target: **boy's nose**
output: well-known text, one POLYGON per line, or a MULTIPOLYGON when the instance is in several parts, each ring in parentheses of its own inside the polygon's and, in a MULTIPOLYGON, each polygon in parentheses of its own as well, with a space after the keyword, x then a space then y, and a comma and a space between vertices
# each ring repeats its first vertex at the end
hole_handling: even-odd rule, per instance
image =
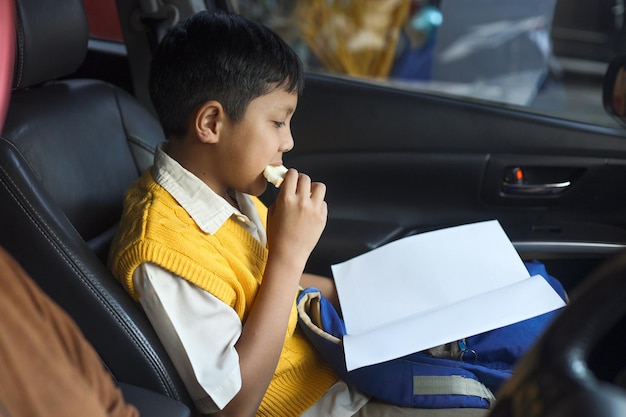
POLYGON ((284 153, 288 152, 293 149, 294 145, 294 140, 292 135, 291 132, 290 132, 285 139, 281 147, 281 151, 284 153))

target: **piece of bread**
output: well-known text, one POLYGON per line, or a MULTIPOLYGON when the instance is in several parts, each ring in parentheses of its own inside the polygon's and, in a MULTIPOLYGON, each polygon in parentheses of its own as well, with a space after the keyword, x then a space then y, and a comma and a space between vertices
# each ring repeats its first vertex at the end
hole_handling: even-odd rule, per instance
POLYGON ((283 164, 278 166, 274 165, 268 165, 265 169, 263 173, 264 177, 277 188, 279 188, 283 181, 284 177, 288 170, 283 164))

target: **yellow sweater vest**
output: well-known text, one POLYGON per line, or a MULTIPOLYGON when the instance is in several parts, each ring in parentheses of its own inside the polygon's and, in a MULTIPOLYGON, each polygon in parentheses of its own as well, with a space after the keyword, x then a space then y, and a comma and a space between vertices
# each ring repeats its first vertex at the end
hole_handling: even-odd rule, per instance
MULTIPOLYGON (((231 218, 213 235, 203 232, 188 214, 165 189, 156 183, 149 170, 126 192, 123 217, 117 234, 112 244, 109 260, 110 269, 132 296, 137 298, 132 279, 133 271, 143 262, 155 263, 208 291, 233 308, 243 322, 252 305, 261 282, 267 258, 267 249, 235 221, 231 218)), ((258 416, 297 416, 316 402, 338 378, 334 372, 319 357, 297 327, 297 314, 294 303, 290 317, 284 346, 275 373, 257 413, 258 416)), ((253 198, 261 218, 265 221, 267 209, 257 198, 253 198)))

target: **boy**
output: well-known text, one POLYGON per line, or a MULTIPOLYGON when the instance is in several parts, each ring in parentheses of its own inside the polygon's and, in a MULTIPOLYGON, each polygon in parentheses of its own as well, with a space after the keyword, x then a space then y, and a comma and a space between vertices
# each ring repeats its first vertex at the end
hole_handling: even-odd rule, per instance
POLYGON ((187 386, 201 413, 243 416, 256 415, 353 416, 369 399, 343 382, 318 356, 296 327, 295 299, 299 285, 319 287, 328 299, 336 299, 334 286, 328 278, 303 274, 305 264, 326 225, 325 186, 292 169, 288 170, 276 201, 269 210, 255 197, 263 193, 268 185, 262 173, 267 164, 282 165, 282 155, 293 147, 290 124, 303 83, 302 66, 297 56, 276 34, 259 24, 234 14, 202 12, 178 24, 163 40, 153 60, 150 83, 151 96, 168 140, 156 151, 154 165, 126 194, 123 218, 109 257, 110 268, 131 294, 141 303, 187 386))

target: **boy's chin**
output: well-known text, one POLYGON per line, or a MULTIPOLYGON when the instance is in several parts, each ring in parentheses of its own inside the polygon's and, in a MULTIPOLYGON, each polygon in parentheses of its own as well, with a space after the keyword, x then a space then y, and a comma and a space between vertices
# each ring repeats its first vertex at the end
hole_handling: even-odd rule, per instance
POLYGON ((262 181, 258 181, 253 184, 250 188, 251 188, 249 193, 248 194, 258 197, 263 194, 265 193, 268 188, 269 183, 266 181, 264 177, 262 177, 262 181))

